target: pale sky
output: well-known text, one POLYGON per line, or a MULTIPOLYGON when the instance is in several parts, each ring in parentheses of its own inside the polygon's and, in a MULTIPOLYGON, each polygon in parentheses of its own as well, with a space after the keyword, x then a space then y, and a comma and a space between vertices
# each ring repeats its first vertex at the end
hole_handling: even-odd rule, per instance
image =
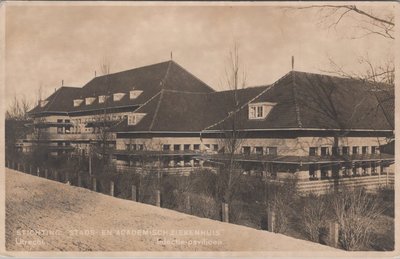
MULTIPOLYGON (((226 88, 224 79, 228 53, 236 41, 240 48, 240 57, 246 69, 247 85, 259 85, 272 83, 291 70, 291 56, 295 56, 295 70, 318 73, 330 69, 328 56, 346 69, 358 71, 364 69, 358 62, 359 57, 368 54, 373 62, 381 62, 394 53, 394 41, 386 40, 374 35, 357 39, 350 39, 354 22, 351 18, 345 19, 334 29, 329 30, 319 23, 317 10, 289 10, 278 7, 266 6, 224 6, 114 6, 83 6, 53 5, 49 4, 45 5, 14 6, 8 5, 6 11, 6 95, 9 101, 14 94, 18 96, 25 95, 33 101, 41 84, 43 88, 43 98, 53 93, 55 88, 59 88, 63 79, 64 85, 81 87, 93 78, 95 69, 100 74, 100 65, 105 57, 111 62, 111 73, 169 60, 171 50, 175 61, 215 89, 221 90, 226 88)), ((387 11, 394 7, 381 5, 387 11)))

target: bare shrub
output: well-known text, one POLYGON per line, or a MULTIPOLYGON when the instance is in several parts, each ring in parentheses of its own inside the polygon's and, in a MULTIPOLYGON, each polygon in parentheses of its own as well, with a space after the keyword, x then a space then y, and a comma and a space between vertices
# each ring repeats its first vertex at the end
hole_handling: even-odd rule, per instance
POLYGON ((298 180, 294 178, 288 178, 280 182, 274 182, 273 184, 269 184, 267 188, 268 197, 267 197, 269 209, 271 209, 275 214, 275 219, 274 232, 279 233, 285 233, 289 227, 290 219, 290 215, 293 214, 292 208, 294 203, 297 199, 297 193, 296 189, 298 180))
POLYGON ((301 221, 301 226, 302 230, 312 242, 319 242, 320 233, 320 229, 326 226, 327 215, 327 207, 326 200, 324 196, 320 196, 313 193, 309 193, 307 197, 304 198, 303 208, 300 219, 301 221))
POLYGON ((331 196, 330 194, 332 210, 336 220, 339 224, 340 233, 339 241, 342 247, 347 250, 357 250, 363 248, 369 244, 375 221, 383 213, 384 209, 377 196, 368 194, 364 189, 354 188, 356 189, 351 189, 343 187, 339 192, 331 196))

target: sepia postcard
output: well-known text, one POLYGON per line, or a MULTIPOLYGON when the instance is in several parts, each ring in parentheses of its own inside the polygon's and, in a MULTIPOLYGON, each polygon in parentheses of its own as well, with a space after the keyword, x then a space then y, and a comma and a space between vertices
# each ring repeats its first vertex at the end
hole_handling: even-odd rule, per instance
POLYGON ((395 25, 399 16, 399 4, 395 2, 237 2, 0 1, 1 42, 0 47, 1 111, 0 236, 0 257, 300 257, 382 257, 399 257, 397 191, 395 144, 395 97, 398 93, 395 67, 399 65, 398 29, 395 25))

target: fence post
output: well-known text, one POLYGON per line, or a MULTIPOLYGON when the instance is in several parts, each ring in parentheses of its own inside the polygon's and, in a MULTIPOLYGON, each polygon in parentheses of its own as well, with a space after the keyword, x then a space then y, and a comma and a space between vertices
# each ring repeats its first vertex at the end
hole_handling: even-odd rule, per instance
POLYGON ((78 173, 78 183, 77 183, 79 188, 80 187, 82 186, 81 181, 81 175, 79 171, 78 173))
POLYGON ((68 183, 69 181, 69 174, 67 170, 65 173, 65 182, 68 183))
POLYGON ((229 207, 228 203, 223 202, 221 203, 222 209, 222 221, 225 222, 229 222, 229 207))
POLYGON ((92 187, 93 191, 97 191, 97 186, 96 179, 94 176, 92 179, 92 187))
POLYGON ((186 200, 186 211, 189 211, 187 212, 192 213, 191 203, 190 196, 191 195, 187 195, 186 200))
POLYGON ((110 181, 110 195, 113 196, 114 196, 114 182, 112 181, 110 181))
POLYGON ((48 169, 45 169, 45 178, 48 179, 48 169))
POLYGON ((58 171, 56 170, 54 170, 54 177, 55 181, 58 181, 58 171))
POLYGON ((329 222, 328 231, 328 241, 330 246, 336 247, 338 246, 339 236, 339 224, 335 222, 329 222))
POLYGON ((17 171, 20 171, 20 163, 18 161, 17 166, 17 171))
POLYGON ((29 168, 29 174, 32 174, 32 165, 30 165, 29 168))
POLYGON ((40 175, 40 171, 39 167, 37 167, 36 174, 37 175, 41 176, 40 175))
POLYGON ((135 185, 132 185, 132 191, 131 189, 132 193, 132 200, 136 202, 137 200, 137 189, 135 185))
POLYGON ((268 208, 267 211, 267 230, 271 232, 274 232, 275 228, 275 212, 270 208, 268 208))
POLYGON ((156 190, 156 205, 157 207, 161 207, 161 194, 160 190, 156 190))

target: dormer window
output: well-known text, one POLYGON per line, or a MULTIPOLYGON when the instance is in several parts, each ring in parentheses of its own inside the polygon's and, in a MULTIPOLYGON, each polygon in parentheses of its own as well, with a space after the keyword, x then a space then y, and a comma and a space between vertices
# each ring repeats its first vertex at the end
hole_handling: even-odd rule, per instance
POLYGON ((85 104, 88 105, 92 104, 96 98, 94 97, 88 97, 86 98, 85 99, 85 104))
POLYGON ((270 103, 264 102, 262 103, 255 103, 249 104, 249 119, 262 119, 266 118, 269 113, 274 106, 277 104, 273 103, 270 103))
POLYGON ((47 105, 48 103, 48 101, 46 100, 40 100, 40 107, 43 107, 47 105))
POLYGON ((97 98, 99 98, 99 103, 104 103, 108 97, 109 96, 103 95, 101 95, 97 98))
POLYGON ((120 101, 125 95, 125 93, 114 93, 113 96, 113 101, 120 101))
POLYGON ((84 99, 74 99, 73 101, 74 107, 80 106, 82 104, 83 100, 84 99))
POLYGON ((128 115, 128 125, 137 125, 140 121, 146 114, 144 113, 136 113, 128 115))
POLYGON ((130 95, 130 99, 135 99, 144 91, 138 90, 131 90, 129 94, 130 95))

